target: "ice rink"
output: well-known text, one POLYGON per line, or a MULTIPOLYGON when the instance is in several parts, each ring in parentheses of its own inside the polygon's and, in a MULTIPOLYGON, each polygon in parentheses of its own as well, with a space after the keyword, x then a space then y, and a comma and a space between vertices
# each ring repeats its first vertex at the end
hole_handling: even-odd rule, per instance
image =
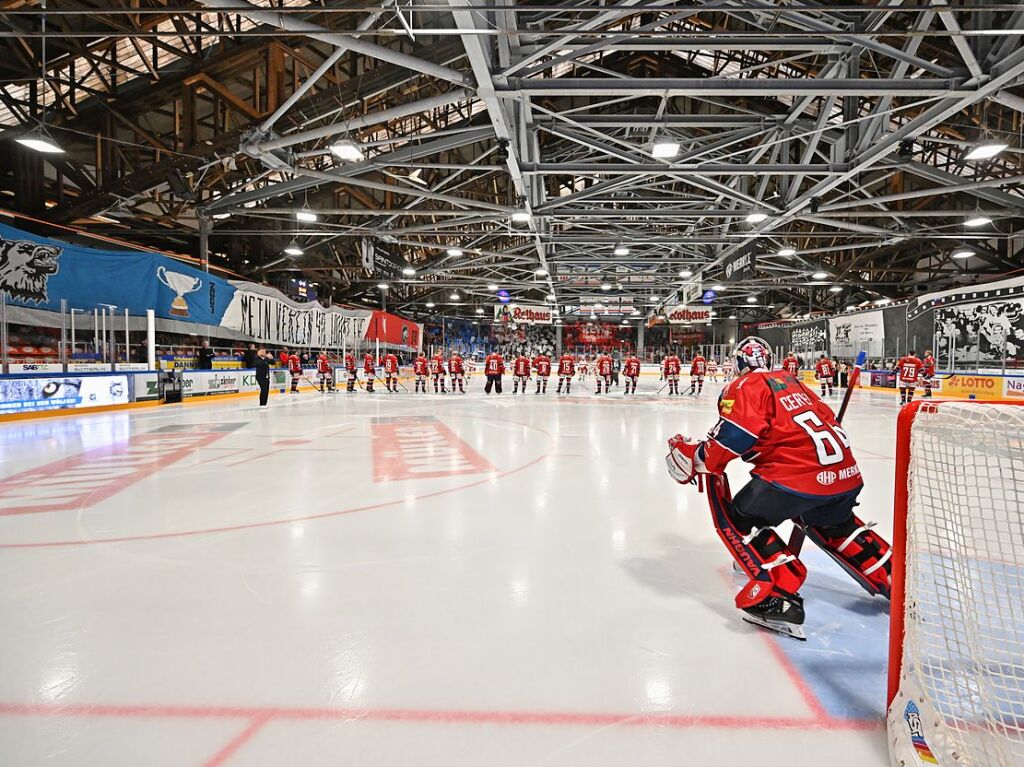
MULTIPOLYGON (((705 497, 670 480, 664 468, 665 439, 676 433, 702 435, 715 422, 716 385, 698 398, 652 398, 657 380, 643 378, 639 397, 624 399, 620 389, 600 399, 578 383, 572 396, 484 396, 479 375, 465 397, 378 393, 273 395, 266 410, 245 398, 106 414, 25 421, 0 426, 0 764, 149 767, 403 765, 422 767, 756 765, 867 767, 888 764, 883 718, 888 604, 870 598, 808 543, 807 644, 770 636, 742 622, 731 600, 739 582, 713 529, 705 497)), ((890 536, 896 397, 858 391, 845 421, 867 483, 859 513, 890 536)), ((738 461, 730 475, 735 490, 746 480, 738 461)))

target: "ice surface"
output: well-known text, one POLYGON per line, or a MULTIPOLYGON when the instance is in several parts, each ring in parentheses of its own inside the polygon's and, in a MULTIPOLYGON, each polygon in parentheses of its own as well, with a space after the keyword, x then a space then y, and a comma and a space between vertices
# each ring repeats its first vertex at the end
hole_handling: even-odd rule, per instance
MULTIPOLYGON (((468 395, 354 394, 275 396, 263 411, 248 399, 6 424, 0 432, 0 765, 123 765, 534 765, 795 764, 861 767, 887 764, 882 714, 887 618, 885 604, 868 598, 826 558, 808 546, 807 644, 769 637, 741 621, 731 602, 737 585, 701 494, 672 483, 664 469, 665 440, 676 433, 700 435, 713 423, 716 386, 697 399, 553 394, 485 397, 476 378, 468 395)), ((867 482, 859 513, 890 535, 895 400, 883 394, 857 393, 847 424, 867 482)), ((731 472, 734 489, 743 485, 745 470, 731 472)))

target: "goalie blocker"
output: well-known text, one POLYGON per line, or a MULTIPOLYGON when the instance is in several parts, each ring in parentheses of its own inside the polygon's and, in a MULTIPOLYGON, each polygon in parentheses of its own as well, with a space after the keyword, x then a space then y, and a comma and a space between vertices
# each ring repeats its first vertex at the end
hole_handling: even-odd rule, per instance
POLYGON ((807 535, 872 595, 890 596, 890 550, 888 544, 852 512, 863 484, 846 435, 827 406, 817 396, 787 371, 771 371, 769 347, 758 339, 746 339, 736 351, 736 366, 741 376, 725 389, 719 402, 720 420, 703 441, 677 436, 669 441, 670 450, 665 462, 674 480, 685 484, 705 475, 715 529, 749 581, 735 598, 747 621, 803 639, 804 606, 798 592, 808 573, 797 555, 773 529, 789 519, 805 528, 807 535), (740 456, 754 464, 751 480, 733 500, 723 471, 729 462, 740 456))

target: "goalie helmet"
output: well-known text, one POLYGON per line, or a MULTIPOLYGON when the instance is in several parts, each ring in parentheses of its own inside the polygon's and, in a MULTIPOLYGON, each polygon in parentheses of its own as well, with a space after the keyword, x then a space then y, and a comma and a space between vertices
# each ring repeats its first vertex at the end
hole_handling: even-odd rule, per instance
POLYGON ((753 370, 771 370, 772 362, 772 354, 769 345, 764 340, 757 337, 749 337, 742 340, 738 345, 734 353, 737 371, 741 373, 753 370))

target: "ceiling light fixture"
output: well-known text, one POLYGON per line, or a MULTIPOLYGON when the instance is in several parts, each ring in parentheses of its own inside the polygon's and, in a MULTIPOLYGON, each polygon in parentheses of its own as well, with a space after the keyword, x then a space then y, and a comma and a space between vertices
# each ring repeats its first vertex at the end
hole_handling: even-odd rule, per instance
POLYGON ((617 256, 626 256, 630 254, 630 250, 627 246, 619 245, 615 247, 613 253, 617 256))
POLYGON ((376 287, 381 290, 387 290, 389 286, 385 283, 378 283, 376 287))
POLYGON ((679 277, 684 279, 692 276, 693 272, 688 269, 684 269, 679 272, 679 277))
POLYGON ((525 210, 517 210, 512 214, 511 218, 513 222, 520 223, 528 223, 531 219, 531 215, 529 211, 525 210))
POLYGON ((455 301, 457 301, 456 302, 461 300, 461 295, 457 292, 453 292, 450 296, 450 300, 455 301))
POLYGON ((828 274, 823 271, 817 271, 812 274, 812 279, 817 280, 823 280, 827 278, 828 274))
POLYGON ((787 257, 791 257, 796 255, 796 249, 789 247, 783 247, 778 250, 777 253, 778 256, 787 257))
POLYGON ((295 217, 298 221, 307 222, 316 222, 318 218, 317 214, 306 208, 295 212, 295 217))
POLYGON ((717 285, 713 285, 711 289, 716 292, 724 291, 725 289, 724 285, 719 284, 715 284, 717 285))
POLYGON ((548 275, 548 271, 542 267, 535 270, 534 274, 539 277, 543 277, 548 275))
POLYGON ((749 296, 745 301, 749 304, 753 304, 757 302, 757 298, 754 296, 749 296))
POLYGON ((426 308, 431 309, 435 307, 435 304, 432 302, 428 302, 425 304, 426 308))
POLYGON ((829 288, 829 292, 836 293, 840 292, 844 289, 840 286, 838 285, 834 285, 829 288))
POLYGON ((960 247, 951 252, 951 258, 960 260, 969 258, 976 253, 973 249, 966 247, 960 247))
POLYGON ((403 275, 408 277, 412 277, 416 274, 416 270, 411 267, 405 267, 402 271, 403 275))
POLYGON ((448 256, 455 257, 461 257, 464 253, 464 251, 458 248, 448 248, 446 252, 448 256))
POLYGON ((607 283, 602 283, 600 287, 601 287, 601 290, 606 291, 610 291, 612 287, 611 284, 607 283))
POLYGON ((345 140, 335 143, 329 146, 330 152, 340 159, 346 161, 353 162, 365 159, 364 154, 358 146, 350 140, 345 140))
POLYGON ((965 155, 965 159, 970 160, 986 160, 994 157, 1006 149, 1009 145, 995 140, 986 140, 981 142, 974 147, 965 155))
POLYGON ((660 159, 670 159, 676 157, 680 150, 680 144, 669 140, 659 140, 652 145, 651 152, 652 157, 660 159))
POLYGON ((973 228, 984 226, 992 223, 991 219, 982 215, 976 215, 965 220, 964 225, 973 228))
POLYGON ((491 284, 487 285, 487 290, 493 292, 497 291, 500 287, 496 284, 491 284))
POLYGON ((478 307, 474 310, 476 314, 480 315, 484 314, 484 310, 482 307, 478 307))
POLYGON ((745 219, 747 223, 754 224, 762 223, 768 219, 768 214, 759 211, 755 211, 747 215, 746 219, 745 219))
POLYGON ((302 248, 294 240, 286 246, 283 251, 286 254, 292 256, 301 256, 304 252, 302 248))

